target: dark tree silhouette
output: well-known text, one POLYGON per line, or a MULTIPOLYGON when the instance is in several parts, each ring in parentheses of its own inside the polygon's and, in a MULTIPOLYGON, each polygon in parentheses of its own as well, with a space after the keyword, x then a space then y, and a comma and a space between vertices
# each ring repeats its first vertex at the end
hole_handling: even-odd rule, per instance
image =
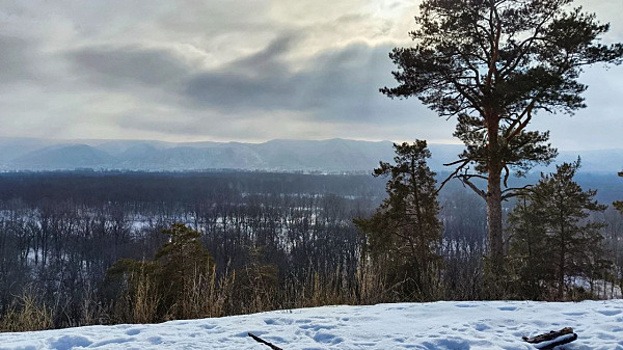
POLYGON ((508 188, 507 182, 510 172, 514 170, 520 175, 536 163, 548 163, 557 153, 548 143, 549 132, 530 131, 526 128, 537 114, 560 112, 570 114, 585 106, 581 95, 587 87, 577 81, 583 67, 600 62, 619 64, 623 55, 623 45, 619 43, 608 46, 599 42, 601 36, 609 30, 609 24, 599 24, 594 15, 582 12, 580 8, 570 8, 572 0, 424 0, 420 6, 420 13, 415 17, 417 29, 410 33, 415 45, 409 48, 395 48, 389 56, 399 68, 393 74, 399 85, 392 88, 382 88, 381 92, 392 98, 418 97, 424 104, 444 118, 457 117, 458 124, 454 135, 463 141, 466 148, 457 161, 449 164, 456 166, 452 176, 461 180, 486 200, 488 224, 490 255, 495 271, 503 271, 502 200, 517 194, 517 189, 508 188), (487 181, 486 189, 481 189, 475 182, 478 178, 487 181))
POLYGON ((435 176, 426 163, 431 154, 426 145, 426 141, 418 140, 413 144, 404 143, 400 145, 394 144, 396 155, 394 159, 395 164, 381 162, 380 167, 374 170, 374 176, 389 176, 386 187, 388 197, 371 218, 355 220, 356 225, 361 228, 366 236, 372 256, 377 263, 383 264, 390 277, 392 284, 397 283, 403 286, 401 292, 406 298, 429 299, 435 297, 440 262, 439 249, 442 236, 442 225, 438 217, 439 213, 435 176))

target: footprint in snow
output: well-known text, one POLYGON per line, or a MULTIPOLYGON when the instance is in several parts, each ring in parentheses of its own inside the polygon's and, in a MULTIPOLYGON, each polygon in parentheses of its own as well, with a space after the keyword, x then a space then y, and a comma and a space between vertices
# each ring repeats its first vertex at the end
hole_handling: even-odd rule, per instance
POLYGON ((290 319, 285 318, 269 318, 264 320, 264 322, 268 325, 290 325, 294 322, 290 319))
POLYGON ((125 332, 126 335, 136 335, 140 333, 141 333, 141 329, 130 329, 125 332))
POLYGON ((473 308, 478 306, 474 304, 463 303, 458 304, 454 305, 459 308, 473 308))
POLYGON ((299 328, 307 330, 316 331, 322 330, 323 329, 330 330, 336 328, 334 325, 329 325, 317 324, 315 325, 301 325, 299 328))
POLYGON ((614 316, 619 314, 623 311, 619 310, 598 310, 597 312, 605 316, 614 316))
POLYGON ((76 347, 87 347, 94 343, 88 339, 84 337, 78 336, 71 336, 67 335, 59 338, 55 340, 50 342, 51 348, 55 350, 68 350, 72 349, 76 347))
POLYGON ((342 338, 330 333, 322 332, 318 332, 317 334, 313 336, 313 338, 316 342, 326 344, 330 344, 334 345, 343 342, 342 338))
POLYGON ((158 336, 154 336, 147 339, 150 343, 150 344, 155 345, 159 345, 163 343, 162 338, 158 336))
POLYGON ((566 312, 561 314, 564 314, 562 315, 568 316, 572 316, 576 317, 579 316, 583 316, 587 313, 583 312, 566 312))
POLYGON ((427 350, 442 350, 440 349, 449 350, 470 350, 470 346, 469 342, 461 339, 442 339, 440 340, 436 340, 432 342, 424 342, 423 344, 427 350))
POLYGON ((491 329, 492 328, 488 325, 484 323, 477 323, 474 327, 474 329, 481 332, 484 331, 491 329))

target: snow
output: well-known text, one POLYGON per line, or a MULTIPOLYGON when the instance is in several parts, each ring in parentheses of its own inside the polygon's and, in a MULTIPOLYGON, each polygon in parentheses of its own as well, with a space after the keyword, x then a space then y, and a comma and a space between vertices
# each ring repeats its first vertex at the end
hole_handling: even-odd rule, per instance
POLYGON ((518 301, 406 303, 368 306, 338 306, 278 311, 249 315, 196 320, 176 321, 150 325, 134 325, 94 326, 34 332, 0 333, 0 349, 19 349, 24 350, 47 349, 67 350, 72 349, 251 349, 270 349, 247 336, 250 332, 286 350, 359 349, 419 349, 424 350, 447 349, 458 350, 481 349, 535 349, 531 345, 521 341, 521 335, 530 336, 571 326, 578 335, 577 341, 564 346, 569 350, 623 350, 623 300, 587 301, 576 303, 558 303, 518 301))

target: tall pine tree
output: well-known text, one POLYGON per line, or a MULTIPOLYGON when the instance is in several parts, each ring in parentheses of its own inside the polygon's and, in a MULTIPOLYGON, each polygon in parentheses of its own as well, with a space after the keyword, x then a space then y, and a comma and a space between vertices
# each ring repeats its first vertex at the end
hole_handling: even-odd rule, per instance
POLYGON ((415 47, 394 49, 390 56, 399 69, 392 74, 400 85, 392 88, 383 87, 380 91, 392 98, 418 97, 424 104, 444 118, 457 117, 456 137, 464 142, 465 150, 453 164, 456 168, 453 174, 486 200, 491 262, 495 271, 503 272, 504 246, 502 231, 502 200, 517 194, 515 190, 506 186, 509 173, 514 170, 521 174, 536 163, 548 163, 557 153, 548 143, 549 132, 529 131, 528 126, 537 115, 560 112, 570 114, 585 106, 581 95, 588 87, 578 82, 582 68, 599 62, 620 63, 623 52, 623 44, 605 45, 600 43, 600 39, 609 29, 609 25, 599 23, 593 14, 584 13, 580 8, 570 8, 574 0, 423 0, 416 18, 417 29, 410 33, 415 47), (486 182, 486 188, 476 183, 479 178, 486 182))

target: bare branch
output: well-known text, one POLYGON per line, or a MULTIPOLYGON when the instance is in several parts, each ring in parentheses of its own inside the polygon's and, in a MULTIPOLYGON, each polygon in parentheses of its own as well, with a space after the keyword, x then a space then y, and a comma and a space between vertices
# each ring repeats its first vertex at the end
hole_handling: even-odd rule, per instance
POLYGON ((477 187, 470 179, 473 177, 480 177, 476 175, 458 175, 457 178, 465 185, 472 189, 475 193, 481 197, 486 200, 487 194, 485 191, 477 187))
POLYGON ((439 192, 451 179, 456 177, 459 172, 467 165, 468 165, 470 161, 469 159, 464 159, 466 160, 459 160, 449 163, 444 164, 444 166, 449 166, 458 164, 463 163, 455 169, 441 184, 437 190, 436 193, 440 193, 439 192))
POLYGON ((503 168, 505 173, 504 176, 503 182, 505 187, 508 187, 508 180, 510 175, 510 171, 507 165, 505 163, 503 168))
POLYGON ((248 331, 248 336, 255 340, 257 342, 265 345, 269 347, 274 350, 284 350, 281 348, 276 346, 271 343, 266 341, 255 335, 249 332, 248 331))
POLYGON ((448 163, 445 163, 442 165, 446 166, 450 166, 455 165, 461 163, 465 163, 457 168, 458 169, 459 169, 463 167, 468 164, 471 160, 469 159, 462 159, 448 163))
POLYGON ((502 191, 502 197, 501 195, 502 200, 504 200, 518 196, 522 195, 529 191, 534 186, 532 185, 525 185, 525 186, 518 188, 508 188, 502 191))

